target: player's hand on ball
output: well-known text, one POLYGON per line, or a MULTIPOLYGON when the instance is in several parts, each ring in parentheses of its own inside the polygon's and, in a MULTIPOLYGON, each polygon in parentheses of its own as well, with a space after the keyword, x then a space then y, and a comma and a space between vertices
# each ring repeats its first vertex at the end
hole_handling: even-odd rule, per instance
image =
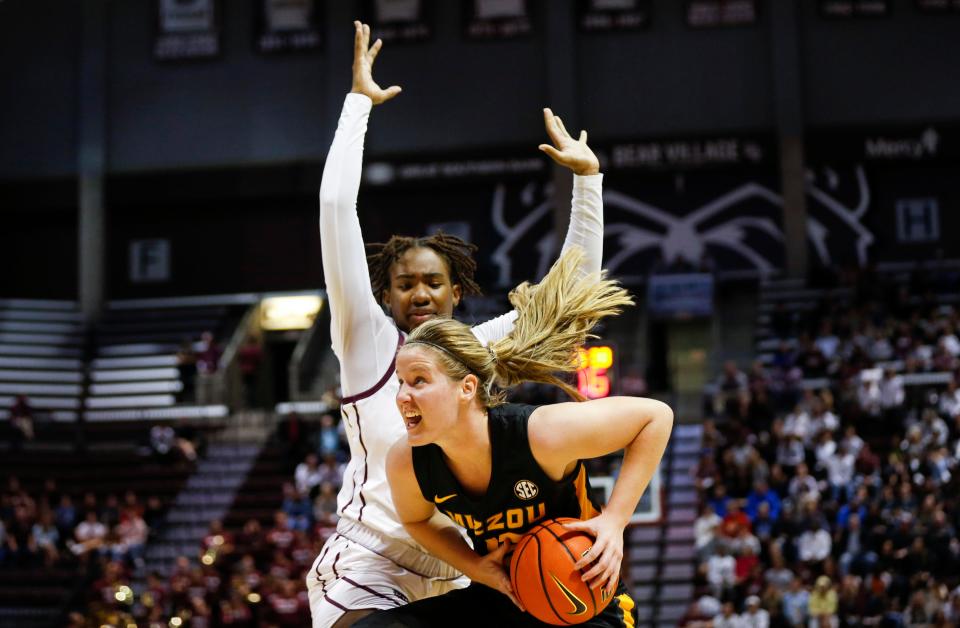
POLYGON ((508 539, 495 550, 482 557, 479 562, 474 574, 470 575, 472 580, 499 591, 507 595, 520 610, 525 610, 514 593, 513 589, 505 562, 505 556, 512 545, 508 539))
POLYGON ((574 139, 566 130, 559 116, 555 116, 549 108, 544 108, 544 120, 547 133, 554 145, 544 144, 539 145, 539 149, 548 155, 557 163, 568 168, 579 176, 599 174, 599 161, 587 144, 587 132, 582 130, 578 139, 574 139))
POLYGON ((617 587, 623 555, 623 532, 625 526, 611 515, 605 513, 585 521, 564 523, 564 528, 586 532, 595 537, 594 545, 575 565, 576 569, 591 568, 583 574, 583 580, 593 589, 602 586, 608 595, 612 595, 617 587))
POLYGON ((372 68, 376 58, 382 46, 382 40, 377 39, 371 47, 369 43, 370 35, 369 25, 354 21, 355 31, 352 92, 367 95, 375 106, 395 97, 402 89, 396 85, 383 89, 375 82, 372 76, 372 68))

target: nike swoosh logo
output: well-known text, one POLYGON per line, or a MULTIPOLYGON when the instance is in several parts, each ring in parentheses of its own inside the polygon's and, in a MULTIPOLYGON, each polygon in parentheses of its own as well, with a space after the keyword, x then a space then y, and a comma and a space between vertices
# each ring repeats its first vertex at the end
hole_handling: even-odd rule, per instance
POLYGON ((436 504, 440 504, 445 502, 457 496, 457 494, 451 494, 446 496, 442 497, 435 495, 434 501, 436 504))
POLYGON ((571 591, 551 572, 551 577, 557 586, 563 594, 573 606, 573 610, 568 613, 570 615, 581 615, 587 611, 587 607, 583 601, 581 600, 571 591))

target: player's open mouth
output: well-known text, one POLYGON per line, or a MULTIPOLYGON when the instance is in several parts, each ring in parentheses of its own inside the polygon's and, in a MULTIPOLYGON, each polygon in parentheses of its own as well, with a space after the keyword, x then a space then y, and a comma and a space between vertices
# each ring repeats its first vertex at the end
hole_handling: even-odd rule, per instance
POLYGON ((404 413, 404 420, 406 429, 410 430, 416 427, 422 420, 422 416, 411 411, 404 413))

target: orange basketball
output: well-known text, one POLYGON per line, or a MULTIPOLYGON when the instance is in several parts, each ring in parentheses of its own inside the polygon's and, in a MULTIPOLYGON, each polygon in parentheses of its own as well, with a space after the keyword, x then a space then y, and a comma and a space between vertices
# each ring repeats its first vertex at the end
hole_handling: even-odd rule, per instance
POLYGON ((541 621, 553 625, 573 625, 585 622, 602 612, 613 596, 605 596, 600 589, 591 590, 581 577, 589 569, 578 570, 573 567, 581 556, 593 545, 594 539, 587 533, 565 529, 562 523, 577 521, 571 518, 559 518, 543 521, 522 537, 514 550, 510 565, 510 577, 514 592, 526 610, 541 621))

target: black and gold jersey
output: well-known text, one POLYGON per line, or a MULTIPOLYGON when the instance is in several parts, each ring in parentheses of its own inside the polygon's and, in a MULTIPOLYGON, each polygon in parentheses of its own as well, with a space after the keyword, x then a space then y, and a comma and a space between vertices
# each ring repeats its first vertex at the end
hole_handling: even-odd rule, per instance
POLYGON ((483 556, 508 539, 515 542, 538 521, 549 518, 564 517, 588 519, 599 514, 600 509, 591 499, 589 482, 584 464, 581 460, 568 476, 559 481, 550 479, 536 461, 530 449, 527 430, 529 417, 537 406, 506 404, 488 410, 488 423, 492 460, 492 472, 486 494, 475 498, 466 494, 444 460, 440 447, 433 444, 412 448, 414 472, 423 496, 456 523, 467 529, 477 552, 483 556))

